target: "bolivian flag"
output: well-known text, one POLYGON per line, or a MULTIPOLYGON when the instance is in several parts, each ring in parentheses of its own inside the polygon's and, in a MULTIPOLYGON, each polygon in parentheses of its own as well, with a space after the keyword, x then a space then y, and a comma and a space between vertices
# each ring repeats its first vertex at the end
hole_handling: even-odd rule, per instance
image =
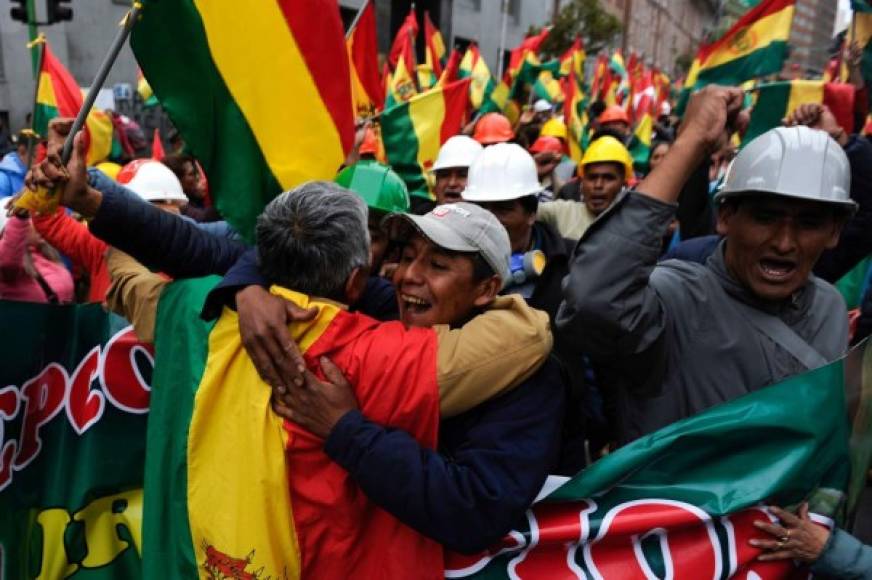
MULTIPOLYGON (((848 27, 845 42, 850 43, 856 41, 863 49, 861 64, 861 73, 867 87, 872 83, 872 4, 867 0, 852 0, 851 7, 853 11, 852 22, 848 27)), ((847 81, 848 75, 847 67, 842 63, 841 81, 847 81)), ((870 94, 870 102, 872 102, 872 94, 870 94)))
POLYGON ((799 105, 809 103, 824 104, 833 112, 840 125, 849 133, 853 132, 854 90, 852 85, 840 83, 827 83, 822 80, 797 80, 757 85, 758 96, 751 113, 750 123, 743 140, 743 145, 768 130, 781 125, 782 119, 793 112, 799 105))
POLYGON ((559 76, 565 77, 571 74, 575 75, 577 79, 584 79, 584 63, 586 56, 581 38, 576 37, 575 41, 560 58, 560 63, 559 76))
POLYGON ((401 54, 394 72, 390 77, 385 102, 385 108, 390 108, 399 104, 406 102, 418 93, 415 81, 412 76, 413 72, 410 69, 411 64, 407 62, 405 54, 401 54))
POLYGON ((568 130, 567 140, 570 158, 576 163, 580 163, 582 156, 582 142, 587 129, 588 122, 586 108, 587 102, 578 76, 574 72, 563 79, 565 97, 564 110, 564 121, 568 130))
MULTIPOLYGON (((33 126, 36 133, 44 138, 48 135, 48 125, 50 120, 57 117, 76 117, 83 104, 82 90, 70 73, 52 52, 47 41, 44 41, 42 48, 44 52, 38 82, 36 105, 33 115, 33 126)), ((106 112, 93 108, 86 119, 86 139, 88 144, 87 163, 92 166, 108 158, 112 148, 113 126, 111 119, 106 112)))
POLYGON ((765 0, 742 16, 719 40, 700 47, 686 79, 684 101, 689 93, 708 84, 738 85, 751 79, 780 71, 787 54, 787 47, 794 11, 795 0, 765 0))
POLYGON ((373 3, 369 3, 365 9, 352 33, 346 41, 350 62, 351 84, 356 114, 360 117, 368 117, 373 115, 376 110, 383 108, 384 104, 384 95, 383 88, 379 75, 377 56, 377 44, 375 8, 373 3))
MULTIPOLYGON (((226 308, 217 322, 205 323, 198 314, 217 277, 176 282, 164 289, 158 306, 155 330, 155 365, 147 439, 143 525, 143 577, 167 579, 211 578, 346 578, 352 570, 362 578, 397 577, 397 570, 419 570, 431 577, 441 572, 441 548, 367 501, 348 473, 327 458, 320 439, 278 417, 270 408, 271 389, 261 380, 242 346, 236 313, 226 308)), ((303 307, 317 306, 317 319, 288 327, 310 368, 317 368, 320 356, 328 356, 353 382, 361 411, 373 420, 409 432, 424 446, 435 447, 439 418, 435 331, 425 330, 412 336, 373 331, 377 322, 327 302, 275 287, 272 292, 303 307), (413 385, 402 384, 411 374, 421 379, 413 385)))
POLYGON ((389 163, 405 182, 411 194, 430 199, 432 186, 430 170, 436 159, 440 147, 448 138, 459 133, 466 118, 470 79, 465 79, 442 87, 438 86, 430 91, 414 96, 407 102, 384 111, 381 117, 382 136, 387 157, 389 163))
POLYGON ((430 18, 429 13, 425 11, 424 18, 425 50, 425 62, 429 67, 437 78, 441 76, 445 62, 446 54, 446 50, 442 36, 439 30, 433 24, 430 18))
POLYGON ((533 85, 534 94, 538 97, 544 99, 553 104, 560 103, 564 101, 563 89, 559 81, 553 75, 551 71, 546 69, 540 72, 533 85))
POLYGON ((487 64, 481 56, 478 48, 476 44, 472 42, 467 49, 460 63, 458 71, 458 79, 470 78, 469 93, 470 101, 473 109, 478 110, 490 99, 491 94, 494 90, 496 85, 487 64))
POLYGON ((354 143, 354 112, 351 95, 349 66, 342 23, 334 0, 261 0, 245 4, 244 9, 234 0, 145 0, 141 18, 133 30, 131 43, 138 61, 160 101, 209 177, 210 191, 219 210, 245 238, 252 239, 255 220, 265 204, 278 193, 308 180, 332 178, 354 143))

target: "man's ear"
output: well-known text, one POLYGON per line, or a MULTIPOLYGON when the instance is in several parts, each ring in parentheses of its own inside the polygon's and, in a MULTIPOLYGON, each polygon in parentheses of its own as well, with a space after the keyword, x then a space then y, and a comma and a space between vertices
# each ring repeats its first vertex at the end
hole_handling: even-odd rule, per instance
POLYGON ((843 228, 850 219, 850 215, 844 215, 834 216, 832 234, 825 247, 828 250, 835 248, 838 244, 843 228))
POLYGON ((502 288, 502 283, 500 277, 495 275, 479 282, 475 290, 476 296, 473 303, 477 308, 483 308, 489 305, 499 293, 502 288))
POLYGON ((354 304, 359 301, 364 292, 370 272, 370 266, 358 267, 352 270, 346 281, 345 288, 346 301, 350 305, 354 304))
POLYGON ((737 211, 737 206, 731 203, 722 203, 717 208, 716 230, 718 235, 726 236, 729 229, 729 223, 737 211))

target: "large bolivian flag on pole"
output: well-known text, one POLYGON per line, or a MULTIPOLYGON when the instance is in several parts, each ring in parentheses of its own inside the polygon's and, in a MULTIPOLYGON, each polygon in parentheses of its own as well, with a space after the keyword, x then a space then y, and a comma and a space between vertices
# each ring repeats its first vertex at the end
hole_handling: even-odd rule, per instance
POLYGON ((233 0, 145 0, 142 15, 133 32, 131 42, 137 59, 157 97, 205 169, 219 211, 245 236, 251 240, 256 216, 274 195, 311 179, 331 179, 353 145, 354 117, 350 85, 350 73, 342 24, 335 0, 262 0, 245 4, 244 10, 233 0))
POLYGON ((694 60, 686 80, 682 97, 682 105, 690 92, 709 84, 738 85, 748 80, 780 71, 787 55, 787 45, 793 18, 795 0, 766 0, 747 12, 717 41, 701 46, 694 60))
POLYGON ((471 79, 467 78, 443 87, 439 86, 427 92, 414 96, 407 102, 385 110, 381 118, 382 136, 388 161, 393 168, 405 182, 411 195, 430 198, 430 170, 436 159, 440 147, 448 138, 459 133, 467 112, 469 86, 471 79))

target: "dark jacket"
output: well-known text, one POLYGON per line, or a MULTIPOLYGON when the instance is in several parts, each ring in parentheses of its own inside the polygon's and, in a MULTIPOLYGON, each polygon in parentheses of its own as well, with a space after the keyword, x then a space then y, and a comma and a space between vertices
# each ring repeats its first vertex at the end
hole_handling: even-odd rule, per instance
POLYGON ((843 355, 847 347, 847 320, 844 301, 834 287, 815 277, 790 300, 777 305, 763 303, 731 277, 724 264, 722 246, 703 264, 672 260, 657 264, 662 235, 674 216, 675 206, 633 191, 615 203, 586 233, 576 249, 564 290, 565 300, 557 317, 558 330, 571 333, 580 348, 615 372, 605 383, 618 394, 619 439, 623 444, 672 423, 809 369, 811 365, 794 355, 792 349, 772 340, 763 328, 783 324, 820 354, 818 358, 832 362, 843 355))
MULTIPOLYGON (((421 533, 456 551, 475 552, 486 548, 516 525, 541 487, 556 461, 565 393, 558 366, 551 361, 511 393, 485 403, 464 414, 440 423, 440 453, 422 447, 405 433, 376 425, 355 414, 344 417, 331 437, 326 451, 352 474, 373 501, 421 533)), ((264 282, 258 272, 255 253, 251 250, 230 273, 231 265, 246 253, 245 245, 200 232, 193 224, 138 200, 125 198, 108 191, 92 224, 95 235, 127 252, 146 265, 179 278, 228 273, 227 278, 209 295, 203 314, 214 315, 241 287, 264 282)), ((386 312, 385 285, 369 284, 363 304, 371 304, 377 314, 386 312)))

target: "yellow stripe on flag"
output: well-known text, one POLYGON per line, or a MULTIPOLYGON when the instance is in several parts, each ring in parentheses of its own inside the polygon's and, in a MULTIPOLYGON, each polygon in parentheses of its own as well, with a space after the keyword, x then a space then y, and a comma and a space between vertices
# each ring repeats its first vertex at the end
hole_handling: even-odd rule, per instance
MULTIPOLYGON (((300 552, 294 524, 285 454, 289 438, 282 421, 270 407, 271 388, 262 381, 242 346, 236 312, 226 309, 209 336, 209 348, 205 371, 196 394, 188 439, 188 509, 193 543, 199 569, 208 571, 210 557, 249 560, 248 570, 260 570, 263 577, 295 579, 300 577, 300 552)), ((311 301, 306 296, 275 287, 272 293, 293 301, 304 308, 314 304, 320 308, 314 321, 290 325, 291 336, 304 352, 320 337, 341 310, 338 305, 311 301)))
MULTIPOLYGON (((788 41, 794 10, 794 6, 788 6, 781 10, 756 21, 735 39, 715 51, 701 64, 701 68, 711 68, 722 65, 737 59, 742 58, 759 49, 763 48, 776 41, 788 41)), ((689 81, 694 70, 688 76, 689 81)))
POLYGON ((86 123, 90 140, 87 155, 87 163, 90 167, 107 159, 111 153, 114 128, 111 119, 106 112, 93 108, 86 119, 86 123))
POLYGON ((51 78, 48 72, 41 72, 39 76, 39 82, 36 101, 38 105, 43 105, 57 108, 57 102, 51 78))
POLYGON ((428 182, 428 187, 432 192, 434 176, 430 170, 437 157, 440 146, 441 127, 445 116, 445 104, 442 90, 427 95, 423 95, 410 101, 408 114, 413 125, 418 143, 418 163, 424 170, 424 174, 428 182))
POLYGON ((229 0, 194 0, 201 16, 213 60, 232 96, 245 117, 271 171, 283 188, 287 189, 307 180, 332 178, 344 155, 340 136, 311 76, 295 39, 277 2, 263 1, 248 3, 244 10, 237 10, 237 3, 229 0), (304 164, 300 160, 300 151, 320 151, 321 155, 307 155, 304 164), (264 80, 268 78, 269 90, 264 90, 264 80))
POLYGON ((790 115, 799 106, 806 103, 823 103, 824 95, 824 82, 821 80, 797 80, 791 82, 791 86, 788 103, 785 112, 785 116, 790 115))

